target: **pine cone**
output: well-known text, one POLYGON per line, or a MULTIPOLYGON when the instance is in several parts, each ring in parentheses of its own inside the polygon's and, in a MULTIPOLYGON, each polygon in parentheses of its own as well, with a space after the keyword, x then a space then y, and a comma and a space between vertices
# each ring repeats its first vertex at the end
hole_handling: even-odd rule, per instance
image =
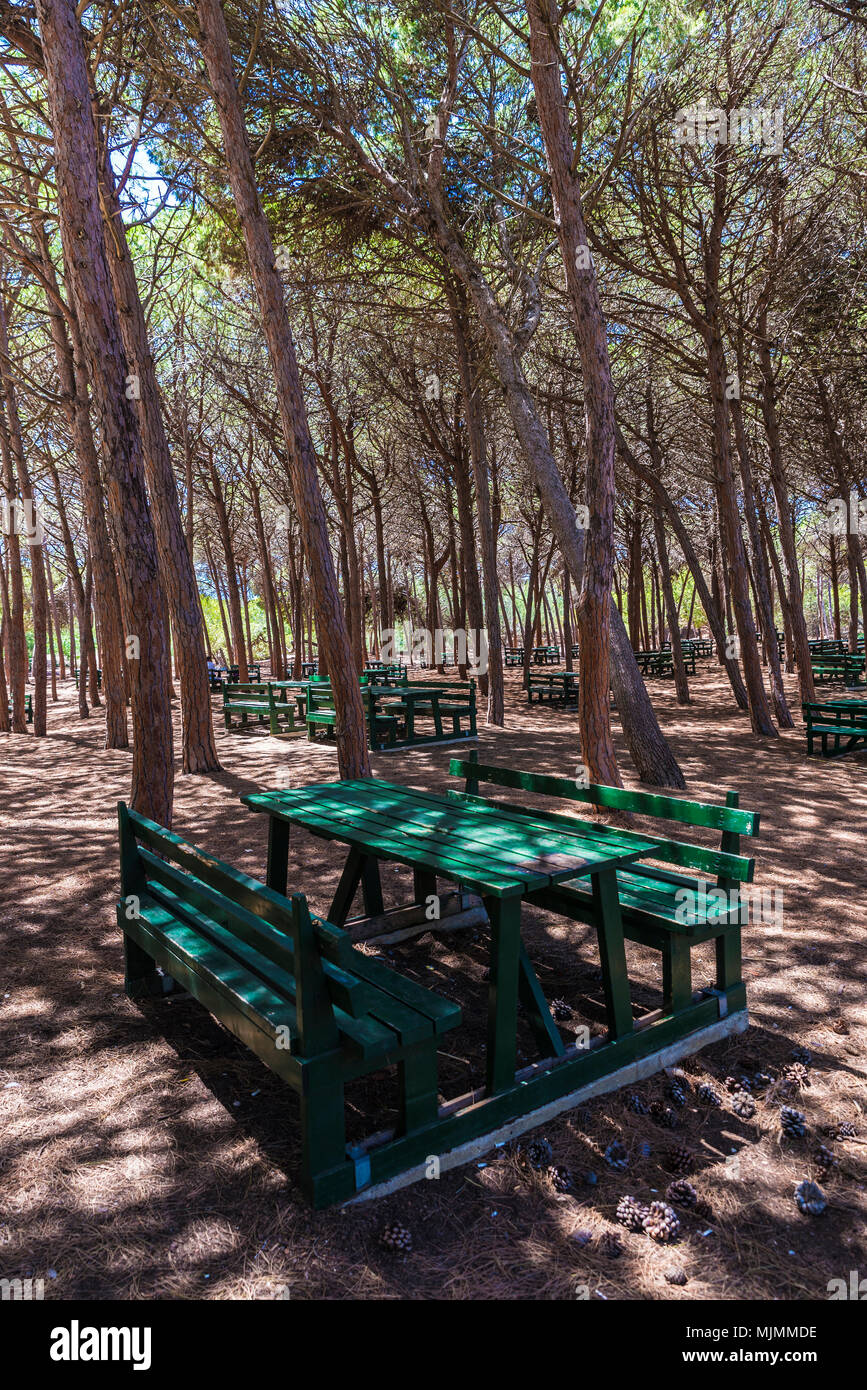
POLYGON ((751 1084, 749 1078, 744 1075, 735 1076, 731 1075, 725 1078, 725 1087, 730 1093, 735 1093, 743 1091, 750 1092, 751 1088, 751 1084))
POLYGON ((690 1172, 694 1166, 695 1156, 692 1150, 685 1145, 678 1145, 668 1150, 665 1159, 665 1165, 669 1170, 679 1174, 690 1172))
POLYGON ((780 1112, 780 1122, 783 1133, 792 1138, 803 1138, 806 1132, 806 1121, 804 1113, 787 1106, 782 1106, 780 1112))
POLYGON ((567 1021, 572 1017, 573 1011, 570 1005, 564 999, 558 998, 552 1001, 551 1006, 551 1011, 555 1020, 559 1022, 563 1022, 567 1021))
POLYGON ((830 1175, 833 1169, 839 1166, 839 1161, 836 1155, 825 1144, 820 1144, 815 1152, 813 1156, 813 1160, 820 1172, 820 1175, 826 1178, 830 1175))
POLYGON ((687 1095, 685 1090, 679 1082, 673 1082, 668 1089, 668 1095, 673 1104, 679 1108, 685 1107, 687 1101, 687 1095))
POLYGON ((797 1046, 792 1049, 791 1056, 794 1062, 803 1064, 805 1066, 809 1066, 813 1060, 812 1053, 809 1049, 801 1046, 797 1046))
POLYGON ((855 1138, 857 1133, 856 1127, 854 1123, 850 1121, 845 1121, 838 1124, 836 1130, 836 1136, 839 1140, 843 1140, 855 1138))
POLYGON ((693 1209, 698 1203, 698 1194, 695 1188, 685 1179, 677 1179, 670 1183, 667 1189, 665 1195, 668 1202, 682 1207, 686 1209, 693 1209))
POLYGON ((654 1201, 650 1206, 648 1214, 643 1224, 643 1229, 650 1238, 662 1243, 667 1243, 676 1239, 680 1231, 680 1221, 674 1210, 664 1202, 654 1201))
POLYGON ((797 1206, 802 1213, 817 1216, 822 1214, 827 1206, 827 1201, 821 1188, 816 1184, 808 1180, 803 1180, 795 1190, 795 1198, 797 1206))
POLYGON ((613 1231, 603 1233, 599 1243, 599 1249, 602 1254, 610 1258, 618 1258, 623 1252, 623 1244, 618 1234, 613 1231))
POLYGON ((406 1255, 412 1251, 412 1237, 410 1231, 395 1221, 386 1226, 380 1236, 380 1244, 392 1254, 406 1255))
POLYGON ((619 1200, 616 1212, 616 1219, 619 1224, 632 1231, 638 1232, 643 1229, 644 1222, 650 1212, 648 1206, 637 1201, 633 1197, 626 1195, 619 1200))
POLYGON ((563 1193, 572 1191, 574 1184, 574 1180, 572 1172, 566 1165, 550 1165, 547 1171, 548 1179, 555 1190, 563 1193))
POLYGON ((571 1238, 575 1241, 579 1248, 585 1247, 591 1243, 593 1238, 592 1231, 584 1228, 579 1228, 572 1231, 571 1238))
POLYGON ((734 1093, 731 1100, 731 1108, 733 1112, 741 1118, 747 1120, 752 1118, 756 1112, 756 1105, 754 1100, 750 1094, 746 1091, 741 1090, 734 1093))
POLYGON ((637 1093, 633 1093, 628 1096, 626 1102, 626 1108, 633 1113, 639 1115, 647 1115, 649 1107, 644 1099, 637 1093))
POLYGON ((752 1091, 757 1092, 764 1092, 773 1084, 773 1077, 767 1072, 761 1070, 755 1072, 752 1077, 752 1091))
POLYGON ((702 1083, 697 1090, 697 1095, 699 1099, 703 1104, 716 1108, 720 1107, 722 1103, 721 1097, 714 1087, 707 1083, 702 1083))
POLYGON ((689 1280, 684 1269, 680 1267, 672 1267, 664 1271, 664 1277, 669 1284, 677 1286, 685 1286, 689 1280))
POLYGON ((793 1062, 783 1066, 782 1073, 783 1079, 796 1089, 810 1086, 811 1082, 808 1067, 801 1062, 793 1062))
POLYGON ((844 1036, 849 1034, 849 1025, 846 1019, 842 1017, 838 1017, 831 1025, 832 1031, 836 1034, 844 1036))
POLYGON ((521 1167, 535 1170, 539 1170, 549 1167, 553 1158, 553 1153, 549 1141, 543 1137, 537 1137, 518 1145, 518 1161, 521 1167))
POLYGON ((694 1209, 696 1216, 706 1221, 715 1221, 715 1212, 710 1202, 706 1198, 700 1197, 699 1198, 694 1209))
POLYGON ((660 1102, 656 1101, 651 1104, 650 1109, 650 1114, 655 1123, 665 1128, 673 1129, 678 1127, 679 1122, 675 1111, 669 1107, 665 1106, 660 1102))
POLYGON ((607 1147, 604 1154, 604 1158, 606 1163, 613 1168, 622 1170, 626 1168, 628 1164, 628 1152, 624 1145, 618 1140, 614 1140, 607 1147))

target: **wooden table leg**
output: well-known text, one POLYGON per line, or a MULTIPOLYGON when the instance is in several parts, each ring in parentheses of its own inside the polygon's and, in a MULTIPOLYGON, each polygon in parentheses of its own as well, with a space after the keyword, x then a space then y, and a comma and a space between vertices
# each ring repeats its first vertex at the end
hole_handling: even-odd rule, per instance
POLYGON ((382 914, 384 909, 378 859, 371 856, 363 856, 361 878, 362 896, 366 915, 370 917, 382 914))
POLYGON ((486 897, 484 901, 491 925, 491 967, 489 991, 486 1066, 486 1088, 489 1095, 497 1094, 513 1086, 516 1067, 518 982, 521 939, 521 900, 518 896, 503 899, 486 897))
POLYGON ((268 849, 266 875, 266 884, 275 891, 285 896, 287 891, 288 871, 288 856, 290 823, 272 815, 269 819, 268 849))
POLYGON ((616 872, 613 868, 598 871, 591 876, 595 922, 601 962, 609 1039, 615 1039, 631 1032, 633 1028, 633 1019, 626 961, 623 928, 618 896, 616 872))
POLYGON ((345 924, 356 892, 362 877, 364 857, 354 845, 349 851, 340 880, 329 910, 328 919, 332 924, 341 927, 345 924))

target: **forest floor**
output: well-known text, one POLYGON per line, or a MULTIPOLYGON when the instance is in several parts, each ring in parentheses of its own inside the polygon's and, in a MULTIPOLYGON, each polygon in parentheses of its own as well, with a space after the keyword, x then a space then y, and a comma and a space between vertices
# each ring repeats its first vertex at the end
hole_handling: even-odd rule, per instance
MULTIPOLYGON (((697 1104, 692 1090, 673 1134, 625 1107, 626 1092, 611 1093, 545 1127, 556 1161, 574 1170, 575 1190, 559 1194, 541 1173, 524 1174, 510 1149, 382 1199, 314 1214, 297 1189, 297 1099, 286 1087, 187 996, 138 1005, 123 994, 121 948, 113 909, 119 891, 115 802, 129 794, 129 754, 101 750, 101 711, 80 723, 71 681, 49 712, 50 737, 4 736, 0 742, 0 898, 3 902, 0 994, 0 1278, 43 1278, 46 1298, 127 1299, 268 1298, 557 1299, 594 1299, 826 1299, 831 1279, 866 1273, 867 1141, 865 954, 867 760, 807 760, 794 678, 786 678, 798 728, 773 741, 755 738, 712 663, 702 662, 690 708, 678 708, 669 683, 649 683, 660 720, 685 773, 691 798, 718 802, 730 787, 761 817, 756 883, 783 892, 783 920, 750 925, 743 933, 750 1030, 685 1062, 693 1085, 761 1067, 778 1075, 799 1047, 813 1054, 805 1084, 785 1102, 807 1112, 807 1138, 780 1138, 779 1095, 759 1099, 754 1119, 697 1104), (627 1192, 646 1203, 668 1186, 667 1152, 674 1143, 692 1146, 698 1158, 690 1179, 706 1204, 699 1215, 685 1213, 679 1242, 667 1248, 614 1225, 616 1202, 627 1192), (800 1180, 819 1176, 813 1156, 820 1142, 833 1150, 840 1164, 823 1186, 829 1206, 819 1219, 800 1215, 792 1195, 800 1180), (402 1261, 379 1246, 379 1234, 395 1220, 411 1230, 414 1251, 402 1261), (603 1151, 617 1137, 631 1150, 625 1173, 606 1166, 603 1151), (605 1256, 598 1237, 615 1229, 623 1238, 622 1256, 605 1256), (831 1140, 825 1127, 853 1121, 856 1138, 831 1140), (665 1281, 674 1265, 688 1276, 683 1287, 665 1281)), ((223 774, 209 779, 177 776, 174 829, 249 873, 264 875, 266 820, 238 804, 242 793, 335 778, 333 749, 259 734, 226 734, 217 723, 223 774)), ((470 1089, 484 1027, 486 942, 483 932, 462 932, 392 947, 391 962, 462 1004, 467 1024, 449 1035, 441 1059, 441 1086, 448 1096, 470 1089)), ((529 909, 524 937, 548 998, 563 997, 575 1010, 570 1026, 603 1018, 594 938, 587 929, 529 909)), ((509 675, 506 730, 481 729, 480 760, 575 776, 577 715, 526 704, 517 676, 509 675)), ((343 860, 339 848, 293 831, 289 881, 325 913, 343 860)), ((374 774, 422 788, 446 788, 451 747, 374 754, 374 774)), ((653 1006, 661 990, 658 955, 628 947, 634 1000, 653 1006)), ((350 1097, 378 1130, 392 1119, 393 1079, 386 1076, 350 1097)), ((406 872, 385 867, 386 901, 405 897, 406 872)), ((660 1075, 634 1088, 647 1100, 666 1100, 666 1078, 660 1075)), ((710 982, 710 961, 696 961, 696 983, 710 982)), ((630 768, 615 715, 621 766, 630 768)))

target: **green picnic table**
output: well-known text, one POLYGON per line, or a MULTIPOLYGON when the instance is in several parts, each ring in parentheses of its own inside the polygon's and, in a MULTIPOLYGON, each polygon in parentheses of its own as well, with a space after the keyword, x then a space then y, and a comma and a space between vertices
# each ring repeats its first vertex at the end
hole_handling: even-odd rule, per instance
MULTIPOLYGON (((658 849, 660 842, 633 833, 577 821, 572 826, 526 809, 472 802, 370 778, 242 796, 245 806, 269 816, 267 886, 281 894, 287 893, 289 828, 294 824, 319 837, 348 845, 349 852, 327 919, 343 928, 359 886, 369 918, 383 914, 379 860, 403 864, 413 869, 415 902, 423 903, 436 894, 438 877, 480 894, 491 925, 485 1097, 504 1099, 493 1117, 506 1119, 573 1089, 587 1056, 564 1059, 565 1047, 521 938, 521 903, 544 905, 545 895, 558 884, 583 876, 591 879, 595 924, 601 959, 609 1042, 619 1042, 624 1061, 642 1049, 633 1025, 616 870, 658 849), (543 1056, 564 1061, 552 1071, 541 1069, 537 1077, 516 1082, 518 1005, 520 997, 543 1056)), ((465 1119, 459 1134, 484 1133, 492 1118, 487 1113, 465 1119)))

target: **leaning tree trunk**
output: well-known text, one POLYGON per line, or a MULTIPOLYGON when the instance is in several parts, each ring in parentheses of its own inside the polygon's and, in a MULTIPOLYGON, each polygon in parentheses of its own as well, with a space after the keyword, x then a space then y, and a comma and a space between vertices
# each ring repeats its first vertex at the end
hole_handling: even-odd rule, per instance
POLYGON ((124 349, 118 311, 111 291, 97 178, 97 156, 84 43, 73 0, 35 0, 41 33, 56 161, 57 195, 63 249, 80 325, 104 456, 109 514, 118 557, 123 610, 130 628, 128 646, 134 743, 131 800, 135 809, 163 824, 170 824, 174 775, 171 712, 167 693, 169 642, 163 619, 156 546, 145 487, 142 443, 136 414, 126 392, 131 370, 124 349))
POLYGON ((705 334, 708 386, 714 420, 716 479, 721 538, 727 562, 733 612, 748 699, 751 725, 755 734, 778 738, 778 731, 773 721, 763 680, 760 657, 750 601, 745 552, 741 530, 732 460, 732 448, 728 417, 727 372, 722 338, 716 314, 712 314, 705 334))
MULTIPOLYGON (((71 305, 67 311, 72 321, 73 343, 71 343, 66 319, 52 296, 46 296, 50 331, 54 347, 63 406, 78 465, 85 526, 92 560, 97 603, 102 619, 103 657, 103 690, 105 697, 105 748, 127 748, 129 743, 126 704, 126 679, 123 662, 123 622, 115 564, 105 515, 102 483, 91 421, 87 378, 80 334, 71 305)), ((74 550, 55 466, 52 460, 50 466, 61 519, 68 568, 75 577, 77 601, 83 605, 84 593, 74 556, 74 550)), ((49 253, 43 223, 34 223, 34 232, 39 248, 43 275, 59 296, 56 274, 49 253)))
POLYGON ((479 522, 485 621, 488 653, 487 719, 490 724, 502 727, 505 721, 504 704, 504 670, 499 608, 500 604, 500 588, 496 562, 496 538, 492 515, 489 474, 478 366, 471 348, 466 299, 463 286, 446 277, 446 288, 451 302, 453 330, 457 349, 458 365, 467 418, 467 430, 479 522))
POLYGON ((743 489, 744 510, 754 559, 754 585, 766 640, 766 647, 770 673, 772 699, 777 720, 781 728, 794 728, 794 723, 786 698, 782 677, 779 646, 777 642, 769 576, 762 543, 752 478, 752 471, 741 405, 737 398, 729 400, 730 416, 733 423, 743 489))
POLYGON ((35 511, 35 500, 31 477, 25 454, 23 436, 14 385, 9 374, 9 349, 6 304, 0 294, 0 385, 4 397, 9 440, 15 464, 21 499, 29 507, 32 517, 32 529, 28 537, 30 555, 31 601, 33 633, 32 678, 34 687, 33 710, 33 732, 36 737, 45 737, 47 730, 47 666, 48 596, 43 560, 43 549, 38 520, 35 511))
POLYGON ((582 371, 586 438, 586 500, 590 518, 584 548, 584 575, 578 603, 579 642, 580 646, 578 716, 583 755, 592 781, 621 785, 610 724, 609 621, 613 575, 614 477, 614 396, 605 325, 595 272, 589 254, 579 182, 575 174, 575 151, 555 40, 559 22, 559 8, 554 0, 528 0, 531 74, 551 184, 554 215, 582 371))
POLYGON ((662 594, 665 606, 666 618, 670 632, 670 640, 674 667, 676 696, 678 704, 685 705, 690 703, 689 689, 683 654, 678 618, 673 595, 670 566, 666 546, 666 540, 661 508, 657 504, 654 508, 654 528, 656 547, 660 565, 662 594))
POLYGON ((171 617, 180 685, 182 728, 182 772, 194 774, 210 773, 220 768, 214 737, 204 635, 204 622, 197 580, 182 517, 175 475, 163 420, 160 393, 134 266, 129 250, 106 141, 100 169, 109 268, 131 375, 129 391, 137 408, 146 476, 157 544, 162 586, 171 617))
POLYGON ((214 96, 232 190, 258 300, 276 384, 278 405, 289 455, 291 479, 309 573, 319 641, 327 660, 337 713, 336 736, 340 775, 351 778, 369 775, 370 770, 363 705, 329 544, 326 513, 320 490, 315 455, 300 381, 296 354, 268 224, 259 199, 221 0, 197 0, 202 51, 214 96))
POLYGON ((9 667, 9 689, 12 701, 11 732, 28 734, 25 705, 27 669, 27 650, 24 620, 24 590, 19 537, 16 527, 18 493, 16 471, 6 423, 5 403, 0 397, 0 457, 9 523, 6 535, 6 546, 9 569, 9 593, 7 632, 9 667))

